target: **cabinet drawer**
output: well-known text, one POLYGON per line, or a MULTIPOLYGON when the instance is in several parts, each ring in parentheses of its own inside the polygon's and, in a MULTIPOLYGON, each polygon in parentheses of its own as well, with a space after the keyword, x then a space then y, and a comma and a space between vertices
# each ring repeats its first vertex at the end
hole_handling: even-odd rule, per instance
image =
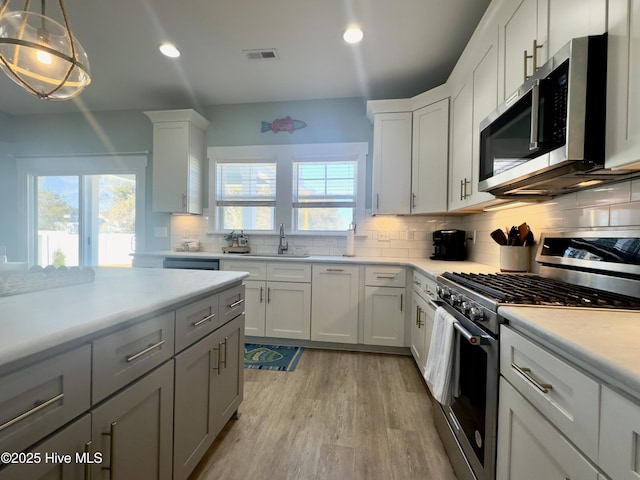
POLYGON ((93 343, 93 375, 92 404, 95 404, 111 394, 172 357, 174 353, 174 311, 164 314, 120 330, 99 339, 93 343))
POLYGON ((232 260, 221 260, 221 269, 225 271, 235 271, 248 272, 249 276, 246 280, 266 280, 267 263, 258 261, 232 260))
POLYGON ((528 340, 508 327, 502 325, 501 334, 500 373, 532 404, 590 458, 597 458, 598 446, 598 423, 599 409, 600 387, 598 383, 571 366, 561 359, 528 340))
POLYGON ((219 317, 218 326, 222 326, 237 316, 244 312, 245 306, 245 289, 244 285, 239 285, 239 286, 232 288, 220 293, 219 296, 220 300, 218 309, 219 313, 219 317))
POLYGON ((405 287, 406 281, 405 269, 403 267, 383 266, 367 266, 365 269, 365 285, 370 286, 405 287))
POLYGON ((640 476, 640 405, 627 399, 605 387, 602 388, 600 445, 598 464, 610 478, 622 480, 637 480, 640 476))
POLYGON ((219 298, 217 294, 201 300, 196 301, 184 307, 179 308, 176 313, 175 349, 176 353, 187 347, 214 330, 219 326, 219 298))
POLYGON ((32 365, 0 378, 0 451, 20 452, 88 409, 90 405, 91 357, 91 348, 88 344, 32 365))
POLYGON ((267 263, 267 280, 270 281, 296 282, 309 283, 311 282, 311 264, 301 264, 285 262, 279 262, 275 263, 267 263))
POLYGON ((436 282, 425 276, 417 272, 413 272, 413 279, 414 289, 417 289, 420 293, 422 295, 433 300, 437 300, 436 287, 436 282))

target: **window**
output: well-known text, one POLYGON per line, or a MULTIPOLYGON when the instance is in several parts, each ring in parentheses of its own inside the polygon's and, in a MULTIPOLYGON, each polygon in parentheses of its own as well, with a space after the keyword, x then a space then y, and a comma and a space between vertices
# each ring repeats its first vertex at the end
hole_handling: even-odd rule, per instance
POLYGON ((207 153, 210 160, 209 175, 209 205, 213 207, 210 223, 213 233, 227 232, 231 230, 255 231, 259 233, 277 233, 280 224, 284 224, 286 232, 295 234, 331 232, 346 232, 350 223, 364 216, 367 143, 310 144, 210 147, 207 153))
POLYGON ((21 207, 27 220, 24 230, 26 234, 27 256, 30 264, 65 266, 130 266, 135 244, 144 240, 144 215, 138 213, 144 212, 144 172, 146 165, 146 156, 121 157, 117 156, 96 156, 79 158, 37 158, 19 159, 20 179, 26 184, 25 195, 21 207))
POLYGON ((248 160, 243 162, 234 161, 226 162, 220 159, 216 166, 216 203, 218 214, 219 226, 220 230, 273 230, 275 221, 276 183, 276 160, 269 162, 248 160))
POLYGON ((355 220, 357 167, 356 159, 351 160, 337 159, 333 161, 293 161, 293 220, 294 230, 301 231, 343 231, 348 229, 350 223, 355 220))

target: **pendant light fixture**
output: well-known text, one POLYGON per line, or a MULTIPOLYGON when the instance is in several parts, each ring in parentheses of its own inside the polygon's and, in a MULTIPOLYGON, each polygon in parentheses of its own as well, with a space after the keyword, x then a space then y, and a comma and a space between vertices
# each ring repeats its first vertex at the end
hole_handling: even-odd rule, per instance
POLYGON ((63 25, 46 16, 45 0, 41 0, 41 13, 29 12, 29 0, 26 0, 22 11, 7 11, 9 0, 4 0, 0 8, 0 67, 12 80, 34 96, 49 100, 68 100, 79 94, 91 81, 88 58, 84 49, 72 34, 63 0, 58 1, 64 23, 63 25))

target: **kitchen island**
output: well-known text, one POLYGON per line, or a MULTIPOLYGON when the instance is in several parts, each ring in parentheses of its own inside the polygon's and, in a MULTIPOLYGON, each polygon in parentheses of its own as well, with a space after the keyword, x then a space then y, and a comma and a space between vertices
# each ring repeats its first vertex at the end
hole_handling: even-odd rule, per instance
POLYGON ((0 478, 74 478, 91 473, 97 479, 107 472, 113 478, 186 478, 227 421, 237 410, 243 396, 244 292, 243 280, 248 274, 241 272, 97 268, 94 282, 0 298, 0 451, 15 452, 16 458, 1 458, 0 478), (45 461, 45 455, 53 452, 61 459, 70 454, 71 462, 45 461), (41 461, 25 464, 17 454, 25 452, 41 461))

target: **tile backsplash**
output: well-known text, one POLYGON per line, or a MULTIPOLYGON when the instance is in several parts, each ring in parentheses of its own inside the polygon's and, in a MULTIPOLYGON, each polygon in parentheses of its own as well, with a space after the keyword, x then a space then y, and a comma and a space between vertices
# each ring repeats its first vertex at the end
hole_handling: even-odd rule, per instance
MULTIPOLYGON (((537 240, 543 231, 565 230, 569 229, 640 228, 640 178, 565 195, 543 203, 512 209, 463 215, 431 216, 380 216, 363 218, 357 226, 355 242, 356 256, 378 257, 427 258, 432 252, 432 231, 445 228, 456 228, 466 230, 468 239, 475 235, 475 241, 467 240, 468 260, 499 267, 499 246, 490 238, 490 232, 498 228, 506 228, 526 222, 531 228, 537 240)), ((199 240, 205 251, 218 252, 227 244, 221 234, 208 234, 208 216, 173 216, 171 222, 171 244, 173 249, 184 240, 199 240)), ((346 237, 342 235, 287 235, 290 253, 316 255, 343 255, 346 251, 346 237)), ((278 235, 249 234, 249 244, 253 253, 277 253, 278 235)), ((532 258, 535 253, 534 247, 531 252, 532 258)))

